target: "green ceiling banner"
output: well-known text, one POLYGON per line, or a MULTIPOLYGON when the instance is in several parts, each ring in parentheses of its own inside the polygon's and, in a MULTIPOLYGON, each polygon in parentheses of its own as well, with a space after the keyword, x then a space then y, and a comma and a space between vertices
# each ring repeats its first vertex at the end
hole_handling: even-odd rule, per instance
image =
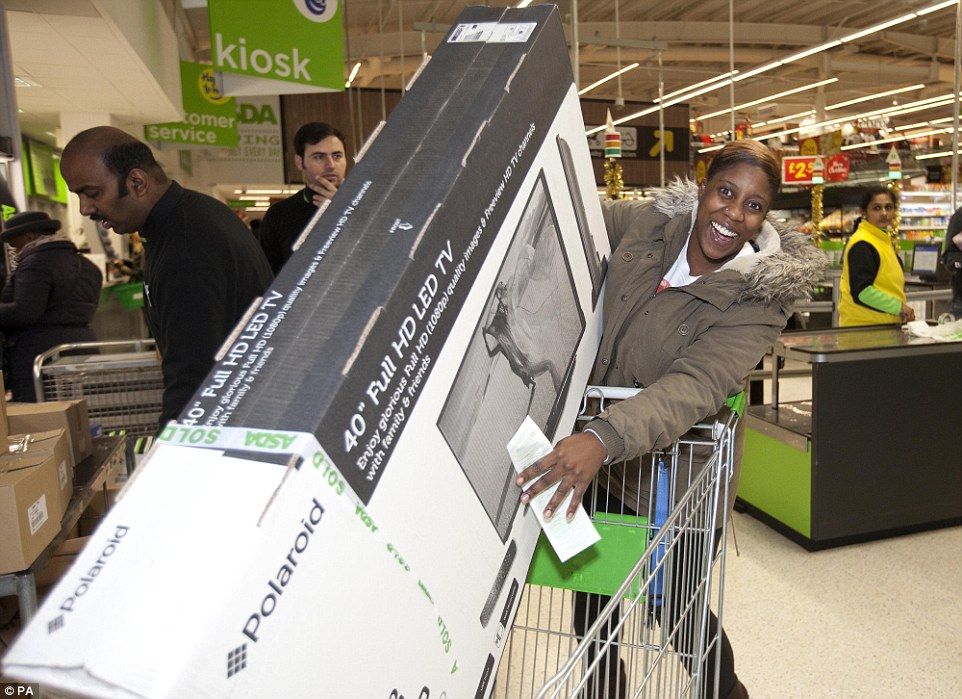
POLYGON ((145 140, 150 142, 198 147, 220 147, 233 148, 238 146, 238 136, 235 99, 219 93, 213 66, 181 61, 182 100, 184 111, 184 121, 144 125, 145 140))
POLYGON ((52 147, 44 143, 30 139, 24 139, 24 148, 23 153, 25 188, 28 195, 43 197, 65 205, 68 201, 68 191, 59 169, 60 154, 52 147))
POLYGON ((335 91, 344 90, 344 61, 343 0, 208 0, 213 63, 223 74, 223 91, 231 95, 282 94, 300 92, 335 91))

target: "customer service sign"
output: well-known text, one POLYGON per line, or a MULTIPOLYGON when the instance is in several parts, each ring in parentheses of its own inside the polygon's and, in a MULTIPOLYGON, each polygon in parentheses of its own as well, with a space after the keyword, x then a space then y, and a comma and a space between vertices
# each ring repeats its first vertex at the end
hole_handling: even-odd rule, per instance
POLYGON ((222 72, 224 91, 228 94, 281 94, 285 93, 341 90, 344 84, 343 0, 210 0, 208 4, 212 44, 212 59, 215 67, 222 72))
POLYGON ((211 147, 234 148, 238 146, 237 106, 234 99, 223 94, 218 90, 212 66, 181 61, 180 67, 181 73, 184 120, 180 122, 171 122, 145 125, 144 134, 147 141, 158 144, 176 144, 180 147, 211 147))

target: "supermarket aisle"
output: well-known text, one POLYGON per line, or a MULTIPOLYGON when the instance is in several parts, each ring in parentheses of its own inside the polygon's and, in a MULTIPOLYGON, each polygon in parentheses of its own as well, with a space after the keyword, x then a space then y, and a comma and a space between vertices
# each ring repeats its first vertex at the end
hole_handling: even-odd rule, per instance
POLYGON ((735 513, 735 524, 741 555, 737 557, 730 538, 724 622, 735 649, 739 673, 754 698, 858 698, 958 697, 962 676, 962 526, 814 553, 808 552, 747 515, 735 513))

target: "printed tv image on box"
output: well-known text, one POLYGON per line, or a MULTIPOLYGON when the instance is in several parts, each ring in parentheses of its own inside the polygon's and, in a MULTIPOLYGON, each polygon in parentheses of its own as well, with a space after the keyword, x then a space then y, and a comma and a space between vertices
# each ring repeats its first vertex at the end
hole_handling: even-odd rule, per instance
POLYGON ((506 540, 522 493, 514 481, 514 471, 504 447, 528 414, 551 439, 555 435, 574 367, 576 352, 586 325, 543 171, 537 177, 512 240, 465 353, 437 424, 502 540, 506 540))

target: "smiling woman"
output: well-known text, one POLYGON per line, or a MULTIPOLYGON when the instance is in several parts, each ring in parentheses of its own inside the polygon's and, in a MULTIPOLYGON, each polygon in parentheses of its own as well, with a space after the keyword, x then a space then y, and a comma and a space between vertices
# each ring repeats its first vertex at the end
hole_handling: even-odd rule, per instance
MULTIPOLYGON (((619 495, 601 491, 598 502, 636 512, 647 512, 649 474, 639 474, 637 458, 656 448, 665 448, 704 418, 710 421, 730 397, 742 392, 746 377, 783 329, 795 303, 808 295, 825 267, 825 257, 799 232, 776 229, 765 217, 779 185, 780 171, 777 159, 764 145, 749 140, 729 143, 714 158, 704 186, 678 181, 656 193, 654 201, 607 202, 604 214, 613 252, 607 274, 603 336, 591 383, 645 389, 632 398, 616 404, 588 424, 584 432, 562 439, 552 452, 520 474, 519 485, 545 473, 521 498, 526 502, 557 481, 561 484, 544 513, 549 517, 572 494, 567 515, 572 517, 594 476, 608 463, 607 479, 619 495)), ((748 696, 735 674, 731 645, 722 633, 720 697, 748 696)), ((607 600, 576 594, 575 627, 582 636, 607 600)), ((625 685, 618 658, 607 658, 607 671, 597 675, 611 679, 611 686, 594 688, 601 696, 623 696, 625 685)), ((742 433, 739 429, 731 494, 736 491, 742 433)), ((711 636, 717 623, 712 616, 711 636)), ((675 619, 662 619, 671 627, 675 619)))

